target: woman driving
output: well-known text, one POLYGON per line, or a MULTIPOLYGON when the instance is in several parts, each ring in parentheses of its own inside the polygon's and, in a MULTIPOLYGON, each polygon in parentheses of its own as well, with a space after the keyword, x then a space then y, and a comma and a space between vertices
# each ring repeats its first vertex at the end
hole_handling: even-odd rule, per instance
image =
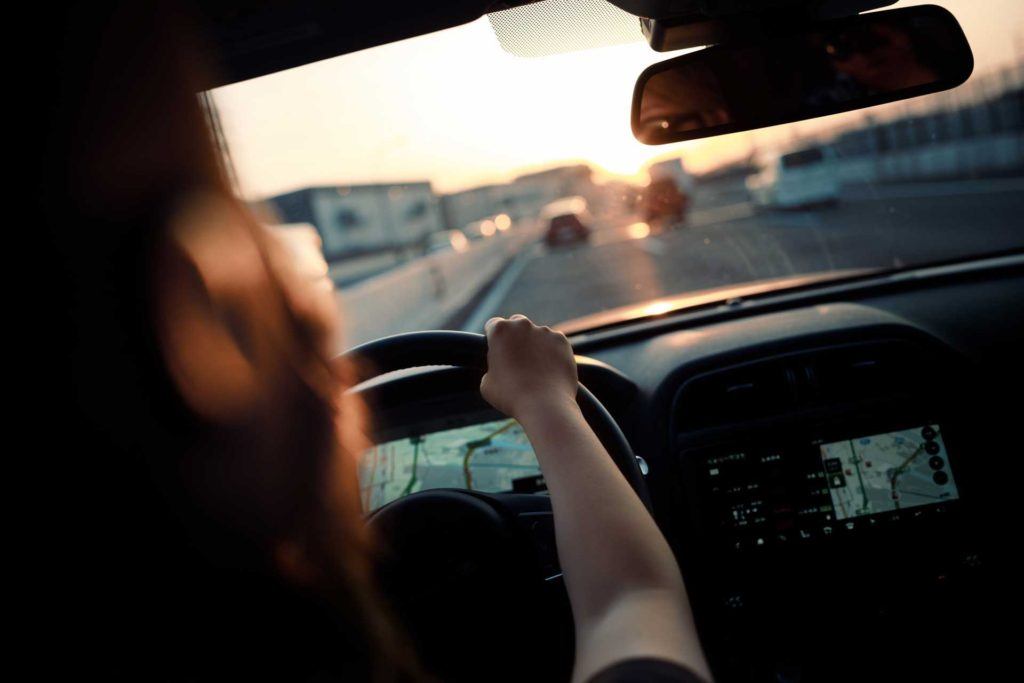
MULTIPOLYGON (((68 585, 85 665, 135 677, 183 680, 242 679, 385 681, 432 680, 402 628, 379 597, 372 570, 376 545, 361 510, 354 458, 363 450, 364 409, 351 395, 348 369, 331 360, 341 327, 329 280, 315 256, 297 261, 302 249, 262 226, 229 189, 198 98, 207 64, 182 6, 163 2, 73 6, 53 22, 62 31, 50 76, 56 93, 46 110, 47 146, 39 183, 47 234, 55 247, 58 286, 74 295, 53 322, 68 342, 57 372, 70 382, 68 434, 103 457, 80 457, 68 467, 79 496, 65 528, 81 564, 68 585)), ((487 322, 488 369, 479 389, 490 405, 521 423, 537 455, 551 496, 559 555, 576 627, 574 682, 710 680, 677 562, 657 526, 584 419, 575 401, 577 375, 571 347, 563 335, 514 315, 487 322)))

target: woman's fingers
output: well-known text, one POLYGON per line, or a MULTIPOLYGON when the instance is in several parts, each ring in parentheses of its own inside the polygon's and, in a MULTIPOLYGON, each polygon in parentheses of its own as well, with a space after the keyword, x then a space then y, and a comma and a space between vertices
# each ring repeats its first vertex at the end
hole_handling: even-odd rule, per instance
POLYGON ((484 327, 484 331, 485 335, 489 335, 494 326, 494 325, 506 319, 497 316, 491 318, 485 323, 484 327))
POLYGON ((507 319, 496 317, 489 320, 485 326, 488 340, 488 369, 481 385, 481 391, 485 399, 501 412, 514 417, 521 412, 537 407, 572 400, 575 395, 577 380, 575 362, 569 344, 561 334, 535 325, 524 315, 516 314, 507 319))
POLYGON ((492 337, 501 324, 517 323, 517 327, 521 329, 528 327, 532 327, 533 323, 524 315, 520 314, 515 314, 507 318, 497 317, 493 317, 488 320, 484 327, 484 333, 488 338, 492 337))

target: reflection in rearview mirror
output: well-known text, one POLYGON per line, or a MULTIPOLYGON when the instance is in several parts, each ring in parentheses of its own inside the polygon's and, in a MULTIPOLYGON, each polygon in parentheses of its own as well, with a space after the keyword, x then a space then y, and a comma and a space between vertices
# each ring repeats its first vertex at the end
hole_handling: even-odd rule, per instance
POLYGON ((633 134, 643 143, 656 144, 707 137, 837 113, 949 89, 963 83, 973 70, 973 55, 958 22, 947 10, 934 6, 921 6, 871 13, 817 24, 796 32, 773 34, 762 42, 731 43, 715 46, 653 65, 641 74, 634 94, 632 118, 633 134))

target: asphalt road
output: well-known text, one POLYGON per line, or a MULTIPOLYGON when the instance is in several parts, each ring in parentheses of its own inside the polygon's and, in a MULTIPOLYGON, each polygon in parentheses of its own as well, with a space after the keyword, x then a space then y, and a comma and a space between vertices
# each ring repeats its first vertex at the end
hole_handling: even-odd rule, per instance
POLYGON ((1024 246, 1024 178, 876 187, 845 193, 837 206, 809 210, 757 212, 747 203, 702 208, 699 194, 685 227, 645 237, 626 217, 593 233, 589 244, 549 249, 540 243, 527 248, 496 282, 464 326, 473 330, 490 316, 523 313, 538 323, 553 324, 614 307, 638 303, 666 295, 793 275, 843 269, 899 267, 1024 246))

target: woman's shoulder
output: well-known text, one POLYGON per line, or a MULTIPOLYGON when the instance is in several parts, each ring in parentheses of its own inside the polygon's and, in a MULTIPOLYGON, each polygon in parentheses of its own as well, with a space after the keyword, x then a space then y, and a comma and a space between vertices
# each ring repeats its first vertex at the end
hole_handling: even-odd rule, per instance
POLYGON ((652 658, 636 658, 622 661, 607 667, 590 678, 586 683, 705 683, 703 679, 684 666, 670 661, 652 658))

